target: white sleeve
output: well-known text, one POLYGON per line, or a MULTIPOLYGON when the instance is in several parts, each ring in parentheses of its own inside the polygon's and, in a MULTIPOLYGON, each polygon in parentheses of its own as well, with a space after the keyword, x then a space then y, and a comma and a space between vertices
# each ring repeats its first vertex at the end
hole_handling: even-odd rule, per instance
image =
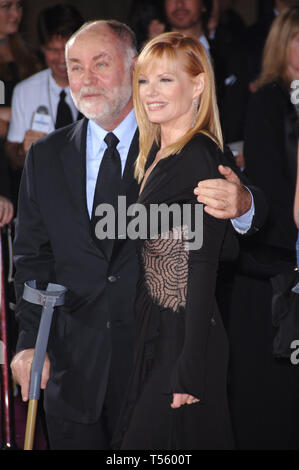
POLYGON ((25 133, 30 127, 32 118, 31 111, 31 107, 29 104, 29 110, 28 107, 25 103, 26 97, 26 89, 20 84, 15 87, 12 97, 11 114, 11 119, 8 132, 7 139, 8 141, 21 143, 24 139, 25 133))
POLYGON ((245 186, 245 187, 249 192, 251 196, 251 207, 248 212, 247 212, 241 216, 238 217, 230 220, 235 230, 240 234, 244 234, 248 232, 248 231, 251 227, 254 215, 255 215, 255 210, 254 199, 252 194, 250 190, 245 186))

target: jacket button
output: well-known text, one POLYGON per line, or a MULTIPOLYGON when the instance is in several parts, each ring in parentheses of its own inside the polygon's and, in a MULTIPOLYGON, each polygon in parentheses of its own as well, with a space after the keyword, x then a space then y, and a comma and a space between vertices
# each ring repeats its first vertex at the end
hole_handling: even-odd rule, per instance
POLYGON ((117 278, 116 276, 112 275, 108 277, 108 281, 112 283, 116 282, 117 278))

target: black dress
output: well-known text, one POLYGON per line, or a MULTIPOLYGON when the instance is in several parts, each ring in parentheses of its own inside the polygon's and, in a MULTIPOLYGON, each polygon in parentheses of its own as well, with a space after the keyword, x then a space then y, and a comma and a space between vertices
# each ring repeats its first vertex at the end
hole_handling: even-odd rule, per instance
MULTIPOLYGON (((193 190, 199 180, 220 177, 217 168, 220 161, 221 152, 213 141, 203 134, 197 134, 180 153, 161 160, 150 173, 138 201, 147 209, 148 216, 153 205, 165 203, 168 208, 175 203, 181 208, 188 203, 191 216, 188 224, 184 217, 179 224, 175 217, 170 217, 170 228, 168 232, 163 231, 161 223, 155 237, 139 240, 139 257, 141 273, 137 288, 136 307, 136 337, 135 362, 128 393, 118 427, 115 442, 122 440, 121 449, 230 449, 234 447, 227 401, 227 390, 228 343, 220 314, 215 299, 215 287, 219 260, 222 252, 234 256, 238 248, 229 222, 215 219, 202 211, 203 218, 198 217, 198 213, 202 208, 196 201, 193 190), (200 399, 199 403, 184 406, 175 410, 170 406, 174 392, 191 394, 200 399), (185 241, 190 235, 190 231, 195 229, 199 240, 199 231, 203 226, 203 243, 201 248, 189 245, 185 241)), ((155 150, 148 160, 148 166, 153 162, 155 150)))

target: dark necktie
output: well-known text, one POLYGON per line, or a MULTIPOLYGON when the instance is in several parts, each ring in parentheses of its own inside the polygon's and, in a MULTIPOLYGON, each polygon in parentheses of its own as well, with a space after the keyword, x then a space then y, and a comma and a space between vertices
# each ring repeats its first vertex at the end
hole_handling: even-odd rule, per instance
POLYGON ((62 90, 60 94, 60 100, 58 104, 57 110, 57 114, 55 128, 58 129, 62 127, 66 126, 72 123, 73 122, 73 118, 71 110, 69 106, 66 102, 65 100, 66 94, 64 90, 62 90))
POLYGON ((116 217, 115 220, 115 224, 116 236, 117 234, 117 216, 116 212, 117 204, 117 197, 119 193, 121 181, 121 163, 120 156, 116 148, 119 141, 117 137, 111 132, 106 135, 104 140, 107 145, 107 148, 104 153, 98 174, 94 197, 91 222, 92 228, 92 235, 94 240, 99 246, 103 247, 104 245, 108 255, 110 256, 113 248, 114 240, 100 240, 97 238, 95 233, 96 225, 100 217, 95 215, 96 208, 101 204, 110 204, 114 208, 116 217))

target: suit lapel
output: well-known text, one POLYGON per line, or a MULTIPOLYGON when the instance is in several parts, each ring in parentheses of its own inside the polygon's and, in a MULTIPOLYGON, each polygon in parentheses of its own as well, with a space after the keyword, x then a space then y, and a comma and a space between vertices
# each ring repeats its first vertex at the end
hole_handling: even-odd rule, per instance
POLYGON ((67 185, 70 191, 77 210, 81 212, 85 219, 89 218, 87 209, 86 200, 85 176, 86 172, 85 164, 86 158, 86 142, 87 126, 88 120, 85 119, 75 124, 70 130, 70 132, 66 139, 66 144, 61 148, 60 155, 61 161, 64 169, 67 185))
MULTIPOLYGON (((60 156, 64 171, 67 186, 71 194, 75 209, 86 228, 90 237, 90 241, 92 242, 90 231, 90 219, 87 206, 86 187, 86 143, 88 119, 85 118, 79 121, 70 129, 70 133, 66 139, 66 144, 61 149, 60 156)), ((94 244, 92 244, 95 250, 99 251, 101 255, 105 255, 104 251, 94 244)))
POLYGON ((77 210, 81 213, 87 223, 89 218, 86 201, 86 183, 85 185, 86 177, 86 144, 87 126, 88 120, 84 119, 75 124, 70 130, 70 134, 66 137, 66 144, 61 148, 60 155, 65 174, 67 185, 72 195, 73 200, 77 210))

